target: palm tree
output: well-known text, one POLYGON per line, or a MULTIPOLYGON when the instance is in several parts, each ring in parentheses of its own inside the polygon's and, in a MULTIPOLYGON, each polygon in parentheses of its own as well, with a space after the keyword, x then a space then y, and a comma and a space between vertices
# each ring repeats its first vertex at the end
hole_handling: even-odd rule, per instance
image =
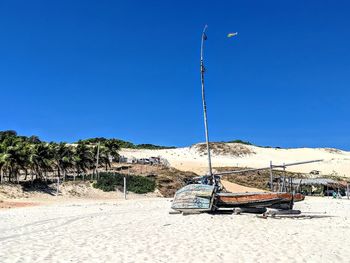
POLYGON ((52 143, 50 144, 53 150, 54 155, 53 157, 54 159, 54 163, 57 169, 58 175, 58 177, 61 177, 61 173, 63 173, 63 180, 65 180, 69 168, 73 168, 74 166, 74 154, 73 147, 62 142, 58 144, 56 143, 52 143))
POLYGON ((10 182, 14 176, 15 177, 18 184, 19 182, 20 169, 22 168, 23 143, 23 139, 16 137, 12 137, 14 138, 8 138, 10 139, 4 141, 3 144, 5 144, 5 150, 3 153, 3 165, 8 172, 8 176, 10 182))
POLYGON ((104 142, 104 146, 108 149, 109 153, 110 156, 115 160, 119 160, 119 156, 118 152, 120 149, 120 147, 118 141, 115 139, 109 139, 111 140, 107 140, 104 142))
POLYGON ((24 180, 26 181, 28 176, 28 170, 30 169, 31 165, 30 159, 31 151, 31 144, 28 142, 24 142, 24 145, 21 152, 21 168, 24 170, 25 176, 24 180))
POLYGON ((94 164, 94 159, 92 149, 87 144, 82 142, 78 142, 78 144, 75 150, 74 159, 77 172, 78 176, 79 176, 81 172, 87 173, 87 169, 88 170, 92 168, 94 164))
MULTIPOLYGON (((98 157, 99 159, 99 166, 101 165, 105 167, 106 171, 111 167, 111 163, 110 158, 111 155, 109 150, 106 146, 102 145, 100 146, 99 147, 99 152, 98 150, 98 146, 95 146, 93 149, 93 153, 95 157, 95 163, 98 163, 96 161, 97 157, 97 153, 99 153, 98 157)), ((97 169, 100 167, 96 167, 96 164, 94 166, 95 169, 97 169)))
POLYGON ((5 164, 6 160, 5 162, 6 155, 5 157, 4 148, 2 143, 0 140, 0 183, 3 183, 4 180, 3 175, 3 168, 5 164))
POLYGON ((66 149, 64 155, 62 155, 61 164, 61 168, 63 172, 63 177, 65 181, 67 174, 69 170, 70 169, 75 167, 74 155, 74 151, 72 146, 66 146, 66 149))
POLYGON ((4 181, 4 175, 6 167, 6 165, 8 162, 8 155, 5 153, 0 153, 0 183, 3 183, 4 181))
POLYGON ((65 143, 49 143, 43 142, 36 136, 18 136, 15 131, 0 131, 0 184, 7 177, 9 181, 13 181, 15 177, 18 184, 21 174, 25 174, 24 180, 27 180, 28 175, 31 175, 31 180, 33 183, 34 176, 38 179, 43 179, 47 180, 48 176, 56 173, 60 177, 66 178, 68 172, 72 169, 79 175, 87 172, 92 169, 97 170, 101 165, 107 170, 111 165, 112 159, 117 160, 119 157, 118 153, 120 141, 114 139, 96 138, 78 142, 77 146, 69 145, 65 143), (90 143, 100 142, 99 151, 97 151, 96 145, 90 143), (99 159, 99 167, 95 167, 97 158, 99 159))
POLYGON ((52 170, 53 158, 54 154, 49 144, 45 143, 39 143, 37 144, 31 145, 31 149, 30 156, 29 158, 32 171, 33 172, 35 173, 37 179, 38 178, 47 180, 47 172, 53 171, 52 170))

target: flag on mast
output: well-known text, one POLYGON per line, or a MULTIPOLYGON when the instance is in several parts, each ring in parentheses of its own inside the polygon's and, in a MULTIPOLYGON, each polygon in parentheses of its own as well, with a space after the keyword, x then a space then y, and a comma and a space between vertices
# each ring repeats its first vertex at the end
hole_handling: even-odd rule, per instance
POLYGON ((207 36, 203 31, 203 39, 206 40, 207 40, 207 36))

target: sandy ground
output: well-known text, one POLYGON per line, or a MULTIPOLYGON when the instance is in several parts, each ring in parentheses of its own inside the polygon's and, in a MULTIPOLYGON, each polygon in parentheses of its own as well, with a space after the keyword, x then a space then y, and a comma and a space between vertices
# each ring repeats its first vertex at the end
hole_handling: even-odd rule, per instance
MULTIPOLYGON (((304 148, 288 149, 266 148, 242 145, 254 153, 241 156, 236 156, 228 154, 212 154, 212 161, 213 167, 229 167, 237 166, 242 168, 247 167, 257 168, 269 166, 270 160, 275 164, 279 164, 320 159, 325 160, 322 162, 289 167, 288 171, 307 173, 313 170, 319 170, 323 175, 335 174, 350 177, 350 152, 333 149, 321 148, 304 148)), ((182 171, 192 171, 198 173, 207 173, 207 156, 200 152, 193 145, 192 147, 158 150, 147 150, 121 149, 120 154, 127 157, 146 158, 153 156, 160 156, 168 160, 171 166, 182 171)), ((237 144, 226 144, 230 147, 237 147, 237 144)))
POLYGON ((252 187, 248 187, 244 186, 234 183, 225 180, 221 180, 221 182, 224 188, 229 192, 241 193, 252 192, 256 192, 254 193, 261 192, 266 192, 264 190, 252 187))
POLYGON ((305 212, 314 212, 336 216, 331 218, 309 219, 261 219, 253 215, 212 215, 206 214, 185 216, 168 214, 171 203, 169 199, 152 198, 135 200, 119 201, 108 200, 104 201, 83 200, 58 203, 53 203, 39 206, 0 210, 0 262, 160 262, 323 262, 349 262, 350 241, 350 201, 314 197, 297 204, 296 208, 301 209, 305 212))
POLYGON ((40 205, 40 202, 36 202, 20 201, 6 201, 0 200, 0 209, 8 209, 12 208, 27 207, 33 206, 40 205))

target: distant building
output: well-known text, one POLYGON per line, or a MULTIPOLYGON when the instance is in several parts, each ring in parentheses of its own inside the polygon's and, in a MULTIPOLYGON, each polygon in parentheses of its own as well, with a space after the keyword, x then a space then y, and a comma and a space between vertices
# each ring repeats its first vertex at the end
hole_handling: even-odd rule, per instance
POLYGON ((321 173, 321 172, 317 170, 313 170, 308 174, 313 175, 320 175, 321 173))

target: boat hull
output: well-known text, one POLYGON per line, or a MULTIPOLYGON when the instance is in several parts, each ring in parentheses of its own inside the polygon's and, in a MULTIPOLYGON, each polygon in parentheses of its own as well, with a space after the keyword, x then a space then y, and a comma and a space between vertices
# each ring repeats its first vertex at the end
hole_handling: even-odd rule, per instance
POLYGON ((178 190, 175 195, 171 208, 178 211, 185 212, 191 211, 196 212, 206 212, 222 208, 234 208, 238 207, 245 208, 263 208, 292 209, 294 202, 296 202, 304 200, 304 196, 300 194, 293 194, 284 192, 246 193, 215 192, 215 187, 211 185, 201 184, 190 184, 178 190))
POLYGON ((238 207, 253 207, 257 208, 268 207, 288 209, 292 208, 294 202, 296 202, 304 200, 304 196, 300 194, 296 194, 294 195, 290 193, 282 192, 276 193, 219 193, 215 194, 215 206, 220 207, 228 208, 233 207, 231 208, 238 207))
POLYGON ((201 184, 190 184, 178 190, 175 195, 171 208, 175 210, 183 212, 188 211, 193 211, 200 212, 211 211, 213 202, 214 190, 215 187, 211 185, 201 184))

